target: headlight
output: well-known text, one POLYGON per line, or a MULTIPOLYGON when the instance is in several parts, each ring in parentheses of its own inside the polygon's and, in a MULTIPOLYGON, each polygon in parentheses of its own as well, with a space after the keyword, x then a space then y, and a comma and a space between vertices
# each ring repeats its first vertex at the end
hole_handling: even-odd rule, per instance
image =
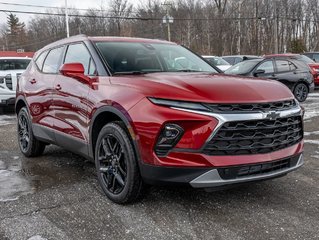
POLYGON ((149 97, 148 99, 153 103, 157 105, 159 105, 176 108, 180 108, 193 110, 206 111, 210 111, 209 109, 202 104, 200 103, 183 101, 179 101, 163 99, 149 97))

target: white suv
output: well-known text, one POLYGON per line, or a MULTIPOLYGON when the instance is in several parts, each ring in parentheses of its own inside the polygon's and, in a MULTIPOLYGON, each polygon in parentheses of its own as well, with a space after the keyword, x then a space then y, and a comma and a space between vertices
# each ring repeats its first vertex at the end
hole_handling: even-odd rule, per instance
POLYGON ((24 72, 28 65, 31 60, 31 58, 23 57, 0 57, 0 107, 11 105, 15 104, 16 88, 17 82, 20 75, 24 72))

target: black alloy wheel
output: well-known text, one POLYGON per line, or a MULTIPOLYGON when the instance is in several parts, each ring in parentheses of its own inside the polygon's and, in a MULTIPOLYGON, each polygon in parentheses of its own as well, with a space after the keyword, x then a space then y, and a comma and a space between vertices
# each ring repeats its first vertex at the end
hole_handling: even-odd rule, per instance
POLYGON ((17 117, 18 119, 17 129, 18 133, 18 141, 19 147, 21 151, 25 156, 30 157, 35 157, 41 155, 45 149, 46 144, 43 142, 37 139, 33 134, 32 127, 32 125, 27 109, 24 107, 20 109, 20 110, 17 117))
POLYGON ((134 150, 133 146, 128 134, 125 130, 125 125, 121 122, 112 122, 105 125, 101 130, 98 137, 95 149, 95 163, 99 182, 102 189, 108 198, 114 202, 122 204, 133 202, 139 198, 141 194, 143 185, 142 179, 140 175, 137 159, 134 150))
POLYGON ((18 136, 20 148, 22 152, 26 152, 28 149, 30 141, 30 135, 29 131, 28 120, 27 120, 25 115, 24 114, 20 114, 18 120, 18 136))
POLYGON ((127 160, 124 155, 122 147, 117 138, 114 135, 110 134, 103 138, 98 151, 99 170, 105 186, 106 186, 107 190, 114 194, 118 194, 122 192, 124 188, 126 182, 127 170, 127 160))
POLYGON ((294 91, 294 95, 299 102, 304 102, 306 99, 308 95, 309 91, 307 86, 303 83, 299 83, 295 86, 294 91))

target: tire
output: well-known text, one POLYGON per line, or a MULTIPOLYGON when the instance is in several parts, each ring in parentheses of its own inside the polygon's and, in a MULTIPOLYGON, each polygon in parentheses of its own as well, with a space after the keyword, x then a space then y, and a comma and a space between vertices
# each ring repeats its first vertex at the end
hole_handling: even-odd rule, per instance
POLYGON ((143 183, 139 170, 137 159, 133 147, 132 143, 125 129, 125 125, 120 122, 112 122, 105 125, 100 132, 97 141, 95 149, 95 162, 99 184, 107 197, 114 202, 120 204, 126 204, 138 200, 142 193, 143 183))
POLYGON ((300 102, 304 102, 307 98, 309 91, 308 86, 304 83, 298 83, 295 87, 293 93, 296 99, 300 102))
POLYGON ((27 157, 36 157, 42 155, 43 151, 44 152, 46 144, 38 140, 33 134, 32 128, 32 124, 27 110, 26 107, 22 107, 24 108, 21 108, 18 114, 18 121, 17 125, 18 137, 18 144, 21 152, 27 157))

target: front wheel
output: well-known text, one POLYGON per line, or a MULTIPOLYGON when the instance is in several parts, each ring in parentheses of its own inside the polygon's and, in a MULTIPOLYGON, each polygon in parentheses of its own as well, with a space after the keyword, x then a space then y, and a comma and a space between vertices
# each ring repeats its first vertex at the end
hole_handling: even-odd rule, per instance
POLYGON ((122 204, 129 203, 137 200, 141 194, 143 182, 139 172, 138 164, 135 155, 133 147, 128 135, 124 129, 124 126, 119 122, 113 122, 105 125, 100 132, 97 141, 95 149, 95 161, 99 183, 107 197, 114 202, 122 204))
POLYGON ((307 84, 302 83, 298 83, 295 87, 293 93, 296 99, 300 102, 304 102, 306 99, 308 95, 309 91, 307 86, 305 85, 307 84))
POLYGON ((35 157, 41 155, 45 149, 45 143, 37 139, 36 138, 33 134, 31 122, 27 109, 24 107, 22 108, 21 108, 18 114, 18 123, 17 127, 18 135, 18 139, 19 147, 22 153, 27 157, 35 157))

